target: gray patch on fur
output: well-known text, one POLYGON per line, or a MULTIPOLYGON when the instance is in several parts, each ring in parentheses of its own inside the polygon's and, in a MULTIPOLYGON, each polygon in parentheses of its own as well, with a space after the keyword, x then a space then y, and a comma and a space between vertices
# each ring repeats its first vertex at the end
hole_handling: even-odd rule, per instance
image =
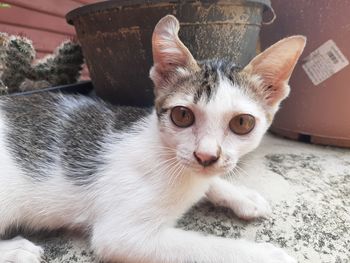
POLYGON ((219 75, 228 79, 232 82, 232 86, 235 82, 235 76, 239 68, 233 63, 229 61, 225 60, 210 60, 206 61, 198 62, 201 69, 197 81, 200 85, 195 92, 193 102, 196 104, 199 100, 204 99, 208 103, 215 95, 217 91, 219 84, 219 75))
POLYGON ((219 87, 219 76, 224 77, 231 81, 232 85, 236 84, 238 81, 238 86, 245 83, 244 79, 239 75, 241 68, 238 67, 233 63, 227 60, 207 60, 205 61, 198 62, 199 70, 187 76, 178 76, 174 74, 171 80, 168 80, 169 89, 168 93, 162 95, 156 98, 155 104, 158 117, 160 121, 169 110, 164 105, 174 94, 182 93, 187 95, 192 93, 193 97, 193 103, 196 104, 201 100, 207 103, 214 97, 219 87))
POLYGON ((202 77, 200 83, 200 85, 195 92, 193 101, 196 105, 204 96, 205 101, 208 102, 210 101, 217 89, 218 83, 218 73, 216 69, 210 66, 212 65, 209 64, 204 64, 202 68, 202 77))
POLYGON ((95 174, 104 166, 105 162, 103 158, 105 140, 106 136, 112 133, 117 133, 128 128, 134 123, 144 116, 148 110, 130 107, 115 107, 93 100, 87 100, 84 104, 79 107, 74 113, 65 120, 65 125, 62 136, 62 148, 60 159, 66 171, 66 176, 78 181, 81 184, 89 183, 95 174))
POLYGON ((41 96, 36 95, 31 97, 23 96, 5 98, 1 100, 1 109, 7 118, 8 129, 8 133, 6 138, 8 147, 11 151, 14 160, 24 168, 33 178, 38 179, 43 177, 45 170, 40 168, 44 165, 47 166, 53 166, 55 161, 51 152, 50 147, 57 143, 57 131, 59 115, 53 104, 57 103, 58 97, 52 97, 49 99, 43 100, 41 96))
POLYGON ((199 70, 190 74, 185 76, 181 75, 179 76, 175 74, 168 81, 168 85, 169 87, 168 92, 157 97, 155 102, 155 106, 159 122, 162 123, 168 121, 170 109, 165 106, 167 101, 171 99, 175 94, 182 94, 186 95, 192 94, 194 105, 201 101, 208 103, 216 96, 219 86, 220 77, 227 78, 232 84, 232 86, 245 86, 246 84, 245 78, 240 75, 241 68, 238 67, 233 63, 227 60, 207 60, 198 62, 199 70))
POLYGON ((48 94, 29 96, 18 96, 1 99, 1 109, 6 116, 9 129, 7 135, 7 146, 15 160, 27 175, 37 180, 44 180, 51 169, 62 168, 65 177, 73 181, 78 185, 89 184, 95 180, 95 175, 104 164, 105 138, 110 134, 123 132, 136 122, 150 113, 152 109, 145 109, 129 107, 116 107, 100 101, 81 96, 67 96, 48 94))

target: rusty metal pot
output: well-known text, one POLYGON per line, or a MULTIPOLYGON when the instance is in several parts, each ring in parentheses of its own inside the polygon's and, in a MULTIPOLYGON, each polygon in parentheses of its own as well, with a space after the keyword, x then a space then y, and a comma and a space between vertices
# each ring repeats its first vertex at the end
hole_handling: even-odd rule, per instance
POLYGON ((184 0, 180 1, 142 0, 117 1, 107 1, 78 8, 67 14, 66 18, 69 23, 74 25, 79 39, 81 43, 86 60, 97 95, 114 103, 126 105, 148 106, 153 104, 153 96, 152 83, 148 76, 152 61, 151 36, 155 25, 164 15, 173 14, 179 19, 181 26, 179 36, 197 60, 228 57, 233 60, 239 65, 244 66, 255 56, 258 36, 262 22, 262 15, 264 10, 271 10, 270 0, 208 0, 202 1, 184 0))

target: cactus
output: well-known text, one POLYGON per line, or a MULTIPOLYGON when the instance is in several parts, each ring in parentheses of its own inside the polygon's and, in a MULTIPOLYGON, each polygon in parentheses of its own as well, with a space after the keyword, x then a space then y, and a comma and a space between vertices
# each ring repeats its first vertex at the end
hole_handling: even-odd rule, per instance
POLYGON ((31 65, 35 56, 35 51, 33 47, 32 42, 26 38, 21 36, 9 36, 5 34, 1 34, 1 51, 2 55, 0 60, 2 64, 0 67, 2 69, 1 76, 2 81, 7 87, 9 93, 16 92, 20 84, 24 81, 25 77, 31 69, 31 65))
POLYGON ((0 95, 4 95, 8 94, 8 89, 6 85, 0 80, 0 95))
POLYGON ((40 61, 34 66, 32 71, 34 80, 45 80, 54 85, 62 85, 71 83, 75 82, 80 76, 80 72, 82 68, 83 61, 83 57, 81 47, 76 43, 72 41, 65 41, 57 48, 54 55, 50 55, 46 57, 40 61))
POLYGON ((8 34, 0 32, 0 73, 1 73, 4 66, 4 63, 6 55, 6 50, 8 39, 8 34))
POLYGON ((11 93, 15 92, 41 88, 48 86, 52 86, 68 84, 76 82, 80 76, 80 72, 84 61, 81 46, 74 41, 65 41, 55 50, 54 54, 49 55, 33 64, 35 56, 35 51, 31 41, 24 37, 20 36, 10 36, 4 33, 0 33, 0 80, 3 80, 0 84, 0 93, 11 93))

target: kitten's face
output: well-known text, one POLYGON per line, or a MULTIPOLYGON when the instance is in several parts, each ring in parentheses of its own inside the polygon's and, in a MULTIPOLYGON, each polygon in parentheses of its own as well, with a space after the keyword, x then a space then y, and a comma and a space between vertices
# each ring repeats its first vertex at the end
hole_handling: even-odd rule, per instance
POLYGON ((150 76, 154 83, 156 99, 155 103, 159 121, 159 129, 164 145, 174 151, 179 162, 191 170, 203 174, 212 175, 232 170, 241 156, 257 147, 263 135, 269 126, 280 103, 289 93, 288 81, 294 67, 305 45, 305 38, 300 36, 291 37, 280 41, 256 57, 243 69, 238 69, 231 63, 220 61, 197 62, 178 37, 179 24, 176 18, 172 16, 167 16, 160 20, 154 31, 152 41, 154 65, 151 70, 150 76))
POLYGON ((230 64, 212 61, 200 64, 200 70, 193 72, 189 72, 184 69, 172 79, 173 92, 158 97, 156 104, 159 120, 160 133, 166 146, 174 149, 178 161, 185 166, 202 174, 213 174, 226 172, 232 170, 241 156, 254 149, 259 143, 269 124, 266 113, 262 105, 251 96, 249 87, 256 84, 253 79, 249 80, 245 74, 237 72, 235 67, 230 64))

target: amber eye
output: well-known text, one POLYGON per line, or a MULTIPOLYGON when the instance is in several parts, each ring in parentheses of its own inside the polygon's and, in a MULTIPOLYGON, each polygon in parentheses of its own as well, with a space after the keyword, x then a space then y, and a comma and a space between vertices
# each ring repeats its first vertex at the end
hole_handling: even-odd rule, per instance
POLYGON ((194 122, 195 118, 193 112, 189 109, 185 107, 181 106, 177 106, 171 109, 171 119, 174 124, 179 127, 184 128, 191 126, 194 122))
POLYGON ((229 124, 229 126, 232 132, 239 135, 243 135, 247 134, 252 131, 255 125, 255 119, 252 115, 248 114, 241 114, 232 118, 229 124))

